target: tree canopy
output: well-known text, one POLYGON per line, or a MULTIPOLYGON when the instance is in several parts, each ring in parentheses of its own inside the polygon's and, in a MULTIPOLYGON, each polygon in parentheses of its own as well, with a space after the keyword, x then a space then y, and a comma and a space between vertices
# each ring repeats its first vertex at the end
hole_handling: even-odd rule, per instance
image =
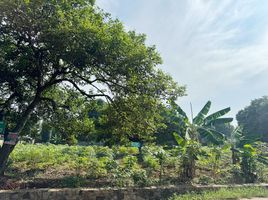
POLYGON ((256 99, 252 101, 251 101, 250 105, 239 111, 237 115, 236 116, 237 122, 238 120, 238 125, 242 127, 243 134, 247 137, 251 138, 260 139, 260 140, 268 142, 268 97, 264 95, 264 97, 256 99))
MULTIPOLYGON (((132 31, 126 32, 122 24, 117 20, 113 20, 107 15, 91 5, 92 1, 71 1, 23 0, 19 1, 11 0, 3 0, 0 4, 1 9, 0 19, 1 23, 0 30, 0 62, 1 110, 15 109, 21 118, 32 111, 41 101, 54 101, 44 94, 55 85, 72 87, 89 98, 104 97, 110 100, 117 97, 126 97, 132 95, 146 95, 152 98, 166 98, 183 93, 184 89, 176 85, 169 76, 160 71, 156 66, 161 63, 161 59, 154 47, 146 47, 145 42, 145 35, 139 35, 132 31)), ((26 122, 22 121, 21 127, 26 122)))
MULTIPOLYGON (((57 86, 63 89, 70 88, 90 99, 99 98, 104 98, 116 107, 117 113, 120 113, 120 105, 112 102, 129 102, 139 99, 152 107, 167 100, 174 99, 184 94, 185 88, 177 85, 170 76, 162 72, 157 67, 162 61, 154 46, 145 46, 145 35, 125 30, 123 24, 118 20, 113 20, 110 16, 93 5, 94 1, 90 0, 69 1, 63 0, 52 1, 42 0, 1 0, 0 6, 0 112, 5 114, 7 118, 12 114, 16 120, 10 123, 8 129, 14 132, 20 133, 33 112, 37 111, 42 106, 49 103, 53 106, 57 103, 49 93, 57 86)), ((0 160, 0 166, 6 162, 6 158, 12 149, 8 145, 3 145, 0 160)), ((141 112, 146 118, 146 112, 150 112, 150 107, 141 112)), ((128 104, 142 108, 143 103, 128 104)))

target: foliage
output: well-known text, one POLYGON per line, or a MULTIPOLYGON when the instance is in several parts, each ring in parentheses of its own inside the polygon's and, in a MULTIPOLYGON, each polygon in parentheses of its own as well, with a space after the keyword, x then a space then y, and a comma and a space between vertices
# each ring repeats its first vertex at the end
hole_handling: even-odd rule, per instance
POLYGON ((194 192, 182 195, 175 195, 169 200, 190 200, 188 199, 195 200, 213 200, 218 199, 216 200, 236 199, 246 198, 261 197, 268 197, 268 193, 267 189, 259 187, 246 187, 244 188, 232 188, 220 189, 216 191, 211 191, 199 193, 194 192))
POLYGON ((258 150, 257 145, 258 147, 258 143, 253 143, 252 145, 250 144, 246 144, 241 148, 239 149, 240 151, 241 160, 240 164, 243 177, 245 178, 245 182, 248 183, 254 183, 258 179, 257 168, 257 161, 267 166, 268 164, 268 158, 263 155, 264 152, 258 150))
POLYGON ((231 147, 232 157, 232 162, 235 166, 235 164, 239 164, 241 168, 241 177, 243 177, 244 178, 246 183, 252 183, 256 181, 257 181, 258 177, 257 172, 257 160, 265 165, 268 165, 268 160, 265 156, 265 147, 260 149, 259 146, 263 147, 262 146, 262 143, 256 141, 254 138, 250 139, 247 136, 243 135, 242 131, 240 127, 237 127, 231 134, 228 140, 231 147))
POLYGON ((40 117, 43 123, 42 133, 51 133, 51 138, 54 143, 59 143, 68 144, 72 145, 77 143, 77 139, 80 137, 87 139, 93 131, 95 127, 94 126, 94 121, 88 117, 88 112, 89 102, 80 93, 70 89, 55 88, 54 90, 46 94, 53 98, 58 106, 56 109, 46 111, 41 113, 40 117))
POLYGON ((234 130, 236 128, 230 123, 225 123, 221 124, 215 124, 214 126, 217 131, 222 133, 227 137, 229 137, 234 130))
MULTIPOLYGON (((178 184, 178 172, 183 171, 183 156, 178 157, 178 148, 167 149, 157 146, 145 146, 143 149, 143 162, 138 162, 138 149, 134 147, 119 146, 115 146, 111 148, 100 146, 74 146, 46 144, 18 144, 11 155, 8 173, 16 177, 25 181, 30 180, 34 177, 43 180, 57 179, 58 183, 55 187, 64 186, 88 186, 92 187, 109 186, 118 186, 122 187, 129 186, 145 186, 163 184, 178 184)), ((199 158, 195 164, 197 169, 195 178, 192 182, 206 184, 216 183, 220 184, 237 183, 243 183, 243 175, 240 166, 236 165, 235 173, 241 176, 241 180, 235 180, 234 168, 230 158, 232 153, 227 149, 222 149, 218 147, 201 147, 200 151, 204 152, 202 156, 197 156, 199 158)), ((268 172, 266 167, 257 159, 255 159, 256 166, 256 170, 258 177, 257 181, 268 182, 268 172)), ((256 151, 259 151, 264 147, 258 146, 256 151)))
POLYGON ((213 184, 211 183, 218 184, 223 184, 231 180, 227 180, 227 176, 230 165, 231 164, 225 161, 230 159, 229 145, 225 145, 223 146, 201 147, 201 151, 206 153, 203 153, 203 156, 199 156, 197 162, 197 166, 200 170, 204 170, 199 172, 201 177, 200 177, 198 181, 202 184, 213 184), (210 171, 209 176, 207 175, 205 171, 210 171))
POLYGON ((256 167, 256 149, 249 144, 247 144, 243 146, 241 153, 242 160, 241 161, 241 170, 245 178, 245 182, 248 183, 252 183, 256 181, 257 180, 256 167))
MULTIPOLYGON (((103 98, 110 102, 115 116, 121 116, 115 113, 126 113, 118 122, 122 125, 127 124, 127 126, 122 126, 123 130, 121 137, 115 139, 122 140, 126 134, 140 134, 140 129, 145 129, 146 132, 141 133, 145 138, 149 137, 156 123, 157 113, 152 109, 170 99, 175 100, 179 96, 184 95, 185 87, 181 87, 157 67, 162 61, 154 46, 146 46, 146 35, 138 34, 133 31, 126 31, 122 23, 118 20, 114 20, 108 15, 93 5, 94 1, 90 0, 69 1, 61 0, 57 1, 37 0, 1 0, 0 5, 0 78, 0 112, 6 112, 8 129, 14 132, 20 133, 33 113, 44 112, 44 108, 48 105, 54 109, 57 99, 52 95, 56 88, 60 87, 66 90, 74 90, 89 99, 103 98), (141 113, 145 120, 135 120, 136 128, 128 121, 134 119, 137 113, 141 113), (131 103, 131 110, 136 112, 129 112, 125 110, 122 102, 131 103)), ((4 172, 6 162, 13 149, 3 144, 0 154, 0 174, 4 172)), ((91 128, 91 121, 86 118, 81 121, 72 118, 73 125, 78 128, 85 124, 85 129, 91 128)), ((67 134, 65 142, 74 143, 75 139, 71 129, 65 124, 64 130, 58 130, 67 134)), ((59 118, 62 124, 67 123, 69 119, 62 121, 64 115, 59 118)))
POLYGON ((149 96, 139 96, 133 95, 123 99, 117 99, 113 102, 117 105, 109 109, 108 114, 108 120, 111 125, 112 133, 114 139, 113 143, 120 142, 125 144, 131 141, 138 141, 144 143, 144 142, 153 141, 155 138, 155 133, 159 128, 163 126, 162 117, 160 114, 161 109, 163 106, 160 101, 149 96))
POLYGON ((238 125, 242 127, 243 133, 246 137, 250 138, 259 139, 262 141, 268 141, 268 97, 264 95, 264 97, 256 99, 252 101, 251 101, 250 105, 241 110, 237 113, 236 117, 238 124, 238 125))
POLYGON ((61 87, 71 87, 87 97, 92 98, 101 96, 109 98, 108 93, 115 97, 125 97, 131 94, 140 95, 146 95, 143 97, 167 98, 176 96, 183 93, 184 89, 177 86, 168 75, 167 75, 154 67, 162 62, 154 47, 146 47, 145 42, 145 35, 139 35, 134 32, 126 32, 122 24, 117 20, 112 20, 107 14, 103 13, 85 1, 80 1, 74 4, 70 1, 53 1, 49 2, 45 0, 33 1, 11 1, 3 0, 1 4, 1 47, 1 73, 6 75, 1 77, 1 106, 5 109, 14 110, 14 104, 18 105, 17 114, 24 113, 34 99, 38 105, 53 99, 45 93, 62 82, 61 87), (90 90, 86 92, 81 86, 87 85, 90 90), (98 88, 97 83, 104 86, 105 90, 98 88))
POLYGON ((177 142, 179 142, 179 145, 182 145, 188 140, 200 141, 201 143, 210 144, 208 143, 217 144, 222 144, 224 138, 223 134, 219 132, 215 129, 214 125, 219 124, 229 123, 234 119, 230 118, 221 118, 230 111, 230 108, 226 108, 216 112, 207 116, 208 113, 210 109, 211 103, 209 100, 205 105, 197 115, 197 116, 193 118, 192 123, 191 123, 189 119, 183 110, 178 106, 177 105, 177 110, 179 113, 181 117, 182 121, 182 130, 180 130, 179 134, 176 134, 179 136, 175 136, 177 142))
POLYGON ((159 127, 156 132, 156 143, 159 145, 167 145, 171 146, 176 144, 176 142, 174 138, 173 133, 178 131, 181 127, 181 118, 177 110, 177 105, 172 103, 168 104, 170 105, 160 107, 160 115, 162 119, 162 126, 159 126, 159 127))
POLYGON ((217 124, 231 123, 232 118, 221 118, 230 111, 230 108, 226 108, 216 112, 207 116, 210 109, 211 103, 209 100, 197 115, 191 122, 183 110, 177 105, 177 110, 181 117, 180 121, 181 123, 181 127, 178 133, 174 133, 175 138, 182 155, 182 181, 189 181, 193 179, 195 175, 196 164, 196 160, 198 160, 198 156, 204 154, 200 149, 201 143, 206 144, 223 144, 224 138, 223 134, 217 131, 214 126, 217 124))

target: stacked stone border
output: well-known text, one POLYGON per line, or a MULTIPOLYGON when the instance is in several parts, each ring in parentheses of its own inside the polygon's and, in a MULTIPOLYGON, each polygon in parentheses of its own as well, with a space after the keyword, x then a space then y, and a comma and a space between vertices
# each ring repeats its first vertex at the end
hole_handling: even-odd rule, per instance
POLYGON ((68 188, 60 189, 35 189, 13 190, 0 190, 0 200, 164 200, 172 196, 174 193, 181 194, 192 191, 197 191, 216 190, 222 188, 228 188, 251 187, 260 187, 268 189, 268 184, 257 184, 259 185, 251 184, 247 184, 245 185, 207 185, 209 186, 191 185, 170 186, 135 188, 100 188, 96 189, 90 188, 78 188, 72 189, 68 188))

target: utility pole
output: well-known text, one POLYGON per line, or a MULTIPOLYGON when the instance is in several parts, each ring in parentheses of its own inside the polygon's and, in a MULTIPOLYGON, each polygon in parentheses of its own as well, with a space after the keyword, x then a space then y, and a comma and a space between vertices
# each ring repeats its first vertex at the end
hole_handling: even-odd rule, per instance
POLYGON ((191 118, 193 124, 193 114, 192 103, 190 102, 191 115, 191 118))

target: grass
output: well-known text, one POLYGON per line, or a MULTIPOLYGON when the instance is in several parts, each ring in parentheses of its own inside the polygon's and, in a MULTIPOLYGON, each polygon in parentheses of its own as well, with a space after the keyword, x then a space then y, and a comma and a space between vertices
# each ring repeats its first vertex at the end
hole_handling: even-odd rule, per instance
POLYGON ((194 192, 182 195, 175 195, 169 200, 228 200, 226 199, 233 200, 238 200, 242 198, 262 197, 268 197, 268 189, 263 188, 259 187, 245 187, 243 188, 230 188, 220 189, 216 191, 208 191, 200 193, 198 193, 194 192))

